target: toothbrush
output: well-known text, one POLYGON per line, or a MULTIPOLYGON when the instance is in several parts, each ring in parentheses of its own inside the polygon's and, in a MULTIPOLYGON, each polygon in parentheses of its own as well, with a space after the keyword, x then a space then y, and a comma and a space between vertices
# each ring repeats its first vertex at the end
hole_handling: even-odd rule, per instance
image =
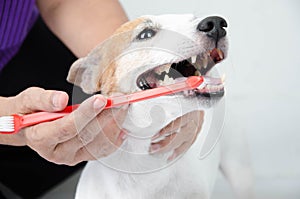
MULTIPOLYGON (((108 98, 106 105, 104 109, 107 109, 123 105, 161 96, 175 93, 187 90, 195 89, 201 86, 202 83, 205 83, 205 79, 201 76, 191 76, 184 80, 167 86, 162 86, 155 88, 143 91, 139 91, 131 94, 125 95, 116 96, 108 98)), ((6 134, 10 134, 17 133, 21 129, 33 125, 44 122, 55 120, 63 117, 78 108, 80 104, 74 104, 76 105, 67 106, 64 110, 57 112, 38 112, 30 114, 24 115, 20 115, 14 114, 10 116, 4 116, 0 117, 0 133, 6 134)))

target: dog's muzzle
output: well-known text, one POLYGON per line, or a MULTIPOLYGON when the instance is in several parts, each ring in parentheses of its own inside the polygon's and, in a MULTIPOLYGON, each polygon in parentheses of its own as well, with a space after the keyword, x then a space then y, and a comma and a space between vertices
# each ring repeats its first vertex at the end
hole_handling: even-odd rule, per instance
POLYGON ((171 63, 163 64, 154 68, 143 73, 138 77, 136 82, 138 87, 142 90, 150 89, 155 88, 161 86, 165 86, 174 83, 179 80, 192 76, 204 76, 209 81, 201 89, 197 89, 190 91, 184 93, 189 96, 193 95, 207 97, 222 97, 224 94, 224 88, 223 81, 220 77, 219 79, 213 78, 207 76, 208 72, 218 63, 224 59, 224 52, 218 46, 220 40, 226 36, 226 30, 223 28, 227 27, 227 22, 223 18, 215 16, 204 18, 196 27, 198 31, 207 36, 207 40, 211 41, 214 45, 213 49, 201 53, 175 63, 171 63))
POLYGON ((190 91, 185 92, 184 94, 189 96, 193 95, 207 97, 222 97, 224 94, 224 89, 223 80, 218 78, 214 78, 206 76, 208 72, 212 69, 214 65, 220 62, 224 59, 224 53, 219 49, 216 48, 211 51, 200 55, 196 55, 188 59, 183 60, 177 63, 166 64, 156 67, 141 74, 137 79, 137 86, 142 90, 151 89, 156 87, 169 85, 178 81, 181 81, 185 78, 192 76, 204 76, 209 81, 201 89, 197 89, 190 91))

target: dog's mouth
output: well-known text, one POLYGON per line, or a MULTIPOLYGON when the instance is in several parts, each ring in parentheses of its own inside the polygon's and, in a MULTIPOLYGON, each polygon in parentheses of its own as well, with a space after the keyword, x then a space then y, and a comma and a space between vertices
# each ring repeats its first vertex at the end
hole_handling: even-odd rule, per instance
POLYGON ((158 66, 139 75, 136 82, 138 87, 142 90, 152 89, 160 86, 164 86, 172 84, 178 81, 181 81, 185 78, 192 76, 205 76, 205 85, 193 90, 186 91, 183 93, 187 96, 191 96, 216 97, 221 97, 225 94, 224 89, 223 80, 220 78, 215 78, 207 76, 207 74, 216 64, 220 62, 224 59, 224 55, 223 51, 215 47, 214 49, 206 53, 193 56, 187 59, 182 60, 176 63, 171 63, 165 64, 158 66))

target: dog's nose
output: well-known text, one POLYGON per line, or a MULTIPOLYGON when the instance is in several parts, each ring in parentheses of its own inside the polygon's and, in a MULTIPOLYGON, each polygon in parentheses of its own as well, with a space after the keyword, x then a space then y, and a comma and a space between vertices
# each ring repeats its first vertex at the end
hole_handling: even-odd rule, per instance
POLYGON ((212 16, 204 19, 198 24, 197 29, 198 30, 206 33, 208 37, 210 37, 216 41, 217 42, 222 38, 226 36, 226 30, 223 28, 227 27, 227 23, 226 20, 220 17, 216 16, 212 16))

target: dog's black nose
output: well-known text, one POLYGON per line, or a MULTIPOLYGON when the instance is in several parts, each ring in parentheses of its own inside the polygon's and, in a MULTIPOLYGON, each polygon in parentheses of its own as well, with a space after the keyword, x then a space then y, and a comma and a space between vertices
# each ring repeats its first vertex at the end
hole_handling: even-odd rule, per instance
POLYGON ((217 42, 221 39, 221 38, 226 36, 226 30, 223 28, 227 27, 227 23, 226 20, 220 17, 216 16, 210 16, 212 17, 208 17, 203 20, 198 24, 197 29, 202 32, 205 32, 207 35, 208 36, 212 38, 217 42))

